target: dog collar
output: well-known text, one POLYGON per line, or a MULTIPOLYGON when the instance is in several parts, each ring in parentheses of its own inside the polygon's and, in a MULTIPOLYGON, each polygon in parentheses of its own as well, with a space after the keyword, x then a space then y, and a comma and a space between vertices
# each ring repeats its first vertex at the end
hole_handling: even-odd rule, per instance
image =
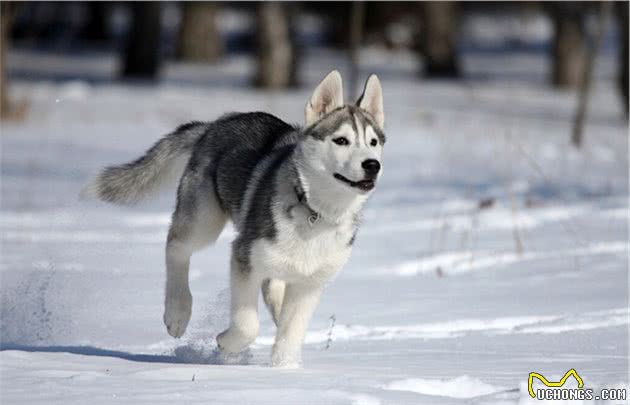
POLYGON ((313 226, 321 218, 320 214, 311 208, 307 201, 306 194, 300 186, 296 185, 294 189, 298 202, 304 206, 309 212, 309 216, 307 218, 309 225, 313 226))

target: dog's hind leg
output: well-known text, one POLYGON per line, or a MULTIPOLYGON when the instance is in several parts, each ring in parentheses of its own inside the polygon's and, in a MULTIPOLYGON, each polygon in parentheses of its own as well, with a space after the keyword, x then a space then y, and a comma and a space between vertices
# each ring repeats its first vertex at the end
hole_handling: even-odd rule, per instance
POLYGON ((215 241, 219 236, 227 220, 227 216, 219 205, 211 178, 203 175, 197 171, 187 169, 180 181, 178 192, 176 209, 173 214, 166 245, 166 285, 165 308, 163 319, 169 334, 174 337, 181 337, 185 331, 191 316, 192 298, 190 291, 188 278, 190 258, 192 253, 215 241))
POLYGON ((283 280, 275 279, 266 279, 262 285, 262 293, 264 301, 269 311, 276 326, 278 326, 281 311, 284 298, 286 284, 283 280))

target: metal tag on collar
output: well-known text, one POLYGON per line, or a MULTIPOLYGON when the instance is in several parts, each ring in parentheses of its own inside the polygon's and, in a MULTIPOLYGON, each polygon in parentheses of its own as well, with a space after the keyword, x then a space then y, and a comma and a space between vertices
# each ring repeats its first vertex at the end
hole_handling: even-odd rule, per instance
POLYGON ((315 212, 311 212, 307 219, 309 224, 312 226, 319 220, 320 216, 319 214, 315 212))

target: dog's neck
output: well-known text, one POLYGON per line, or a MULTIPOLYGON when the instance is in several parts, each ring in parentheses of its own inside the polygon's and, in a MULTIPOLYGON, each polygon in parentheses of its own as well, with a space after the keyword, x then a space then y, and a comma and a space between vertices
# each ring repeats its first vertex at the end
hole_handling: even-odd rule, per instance
POLYGON ((313 218, 315 214, 320 218, 332 224, 340 224, 345 221, 352 220, 356 218, 368 196, 362 196, 340 183, 331 176, 326 176, 322 174, 301 165, 294 158, 292 166, 292 171, 294 175, 294 189, 299 202, 307 207, 311 211, 313 218))

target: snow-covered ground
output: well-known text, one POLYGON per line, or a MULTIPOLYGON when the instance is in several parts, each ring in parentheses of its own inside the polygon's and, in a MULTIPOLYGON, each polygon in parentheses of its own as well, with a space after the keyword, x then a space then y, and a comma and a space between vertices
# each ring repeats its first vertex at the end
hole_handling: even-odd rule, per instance
POLYGON ((388 139, 383 178, 369 204, 350 264, 327 288, 305 340, 303 369, 273 369, 268 366, 274 327, 263 307, 261 335, 249 352, 226 363, 214 354, 214 338, 228 323, 228 252, 233 230, 227 229, 217 245, 192 257, 191 280, 194 301, 193 318, 186 336, 178 341, 169 337, 162 324, 164 271, 163 245, 174 200, 173 189, 155 202, 130 209, 77 200, 82 185, 100 166, 132 159, 176 125, 194 119, 211 120, 228 111, 265 110, 297 123, 311 87, 331 69, 346 66, 342 55, 324 51, 312 52, 305 63, 304 89, 276 93, 259 92, 243 86, 252 65, 243 57, 228 59, 216 67, 168 65, 163 83, 156 87, 109 82, 117 64, 111 56, 78 55, 72 59, 15 51, 10 59, 12 73, 59 80, 17 81, 13 89, 16 97, 28 99, 29 113, 25 122, 1 124, 1 238, 0 399, 2 403, 211 403, 362 404, 541 403, 527 396, 527 374, 537 372, 556 382, 567 370, 575 367, 589 389, 607 386, 628 387, 628 136, 612 76, 614 61, 606 57, 599 66, 582 151, 567 145, 576 94, 549 90, 544 83, 548 64, 541 54, 468 55, 464 61, 470 79, 460 82, 418 81, 413 57, 367 50, 361 71, 379 73, 384 87, 388 139), (64 80, 88 68, 95 83, 64 80))

